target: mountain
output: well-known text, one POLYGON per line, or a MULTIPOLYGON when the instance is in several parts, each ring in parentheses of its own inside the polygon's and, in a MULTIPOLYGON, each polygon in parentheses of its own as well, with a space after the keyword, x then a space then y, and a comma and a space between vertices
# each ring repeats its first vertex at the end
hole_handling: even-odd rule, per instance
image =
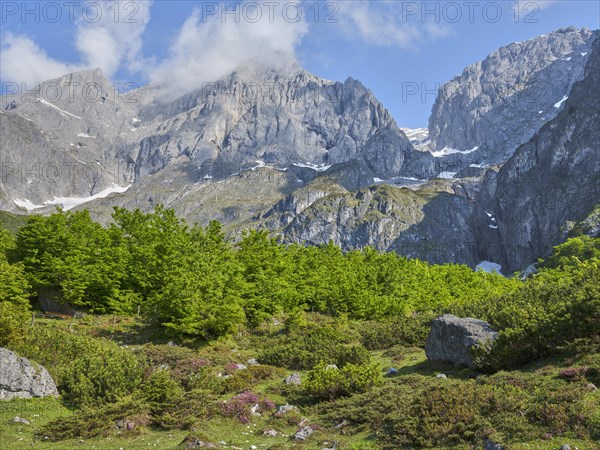
MULTIPOLYGON (((503 252, 502 257, 510 270, 516 270, 536 260, 539 255, 548 255, 552 246, 564 241, 575 223, 585 221, 600 202, 600 39, 596 39, 587 61, 584 78, 573 86, 563 108, 554 119, 543 126, 529 141, 518 148, 513 156, 488 183, 495 193, 490 201, 482 199, 481 204, 488 206, 497 219, 497 248, 503 252)), ((589 234, 598 234, 597 226, 589 229, 589 234)))
MULTIPOLYGON (((361 191, 330 196, 315 202, 301 213, 283 232, 286 240, 316 244, 332 240, 346 249, 372 245, 381 250, 393 250, 408 256, 419 257, 435 262, 455 261, 475 266, 480 260, 499 264, 507 274, 523 269, 551 251, 552 246, 564 241, 573 225, 586 220, 600 202, 600 39, 595 39, 586 58, 580 81, 576 81, 556 116, 543 124, 537 132, 517 149, 504 164, 487 167, 482 163, 464 170, 451 180, 436 180, 418 185, 417 190, 389 187, 372 187, 361 191)), ((418 148, 428 136, 424 130, 406 131, 418 148)), ((556 32, 569 34, 568 29, 556 32)))
MULTIPOLYGON (((136 142, 143 142, 138 152, 130 152, 135 158, 138 177, 168 163, 172 159, 184 155, 199 165, 208 161, 219 167, 235 167, 238 171, 262 163, 281 168, 297 163, 322 168, 355 159, 365 161, 376 176, 385 177, 396 176, 402 171, 405 157, 413 150, 407 138, 400 130, 389 113, 361 83, 349 77, 343 84, 321 79, 307 72, 295 63, 287 63, 275 68, 249 62, 228 76, 166 105, 155 102, 140 109, 141 124, 136 142)), ((218 172, 208 174, 220 177, 226 175, 218 172)))
POLYGON ((528 141, 543 124, 553 119, 562 109, 572 85, 583 78, 584 68, 593 42, 598 36, 598 32, 570 27, 523 42, 516 42, 495 51, 483 60, 465 68, 462 74, 442 86, 435 101, 429 121, 429 136, 431 149, 438 152, 469 151, 476 149, 469 156, 469 160, 493 164, 505 162, 518 146, 528 141))
POLYGON ((250 62, 228 76, 167 104, 157 101, 159 87, 147 86, 122 96, 114 90, 99 70, 81 72, 43 83, 33 94, 7 96, 3 102, 2 127, 10 138, 2 143, 3 162, 14 174, 0 206, 5 209, 14 209, 14 203, 30 208, 64 197, 83 197, 96 195, 106 189, 137 183, 169 166, 184 165, 196 172, 185 182, 195 182, 199 179, 222 179, 250 168, 262 165, 283 169, 295 164, 317 172, 353 160, 361 161, 368 167, 370 178, 361 180, 359 184, 366 185, 375 177, 390 178, 411 170, 410 161, 427 159, 427 155, 410 156, 415 151, 389 113, 361 83, 350 78, 341 84, 317 78, 293 63, 267 67, 250 62), (40 174, 34 183, 19 176, 32 161, 41 172, 50 165, 60 168, 61 176, 50 180, 40 174), (81 172, 78 180, 68 179, 63 172, 73 166, 81 172), (50 93, 57 97, 56 101, 46 100, 50 93))
POLYGON ((321 79, 305 71, 297 63, 285 60, 276 66, 249 61, 231 74, 173 101, 164 102, 160 86, 152 84, 121 94, 96 70, 80 72, 43 83, 32 93, 3 96, 0 114, 2 183, 0 187, 0 210, 47 213, 58 203, 67 208, 88 208, 96 219, 108 223, 114 205, 151 211, 158 203, 174 209, 178 215, 203 225, 216 218, 232 236, 247 228, 265 228, 283 241, 316 244, 333 241, 347 250, 368 245, 435 262, 462 262, 474 267, 481 261, 495 262, 509 271, 523 268, 563 239, 571 223, 586 220, 598 202, 598 148, 596 98, 583 92, 598 92, 599 85, 593 74, 599 32, 567 28, 495 51, 483 61, 473 65, 440 89, 427 129, 401 129, 381 103, 359 81, 349 78, 343 83, 321 79))
POLYGON ((125 133, 129 133, 133 125, 137 105, 118 93, 97 69, 70 74, 42 83, 33 91, 3 96, 0 113, 2 181, 3 191, 0 207, 5 210, 14 210, 16 206, 32 210, 35 206, 66 197, 84 198, 114 190, 118 192, 129 177, 121 171, 121 162, 116 155, 117 144, 125 133))

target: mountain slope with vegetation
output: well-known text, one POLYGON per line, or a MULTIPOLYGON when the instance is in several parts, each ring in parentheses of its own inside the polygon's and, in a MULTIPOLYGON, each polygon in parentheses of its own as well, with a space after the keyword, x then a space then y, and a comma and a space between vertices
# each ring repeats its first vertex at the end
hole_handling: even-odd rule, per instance
POLYGON ((334 244, 311 247, 280 244, 260 232, 250 232, 237 242, 229 241, 216 221, 205 227, 190 227, 170 210, 158 207, 152 214, 116 208, 113 225, 105 228, 92 221, 86 212, 57 212, 48 217, 31 216, 14 237, 4 228, 0 233, 1 324, 0 344, 46 367, 57 383, 61 397, 2 402, 0 429, 3 445, 8 449, 31 445, 35 448, 61 449, 84 446, 91 448, 197 448, 211 444, 219 448, 419 448, 467 448, 494 441, 515 449, 557 449, 563 444, 594 449, 600 437, 600 335, 600 240, 581 235, 570 239, 539 265, 539 272, 523 280, 469 269, 460 265, 435 265, 368 248, 344 253, 334 244), (477 371, 426 361, 423 348, 432 318, 445 312, 487 320, 500 334, 494 346, 476 351, 477 371), (36 298, 49 290, 84 314, 60 321, 39 314, 36 298), (13 420, 16 416, 27 419, 29 425, 13 420))

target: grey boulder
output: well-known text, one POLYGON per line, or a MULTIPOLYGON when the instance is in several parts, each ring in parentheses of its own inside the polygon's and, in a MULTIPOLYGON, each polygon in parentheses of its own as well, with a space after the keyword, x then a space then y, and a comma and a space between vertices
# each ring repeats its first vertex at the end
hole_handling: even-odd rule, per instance
POLYGON ((504 450, 504 446, 500 444, 495 442, 492 440, 488 438, 485 443, 484 446, 484 450, 504 450))
POLYGON ((16 397, 27 398, 53 396, 58 396, 58 392, 55 384, 52 378, 48 372, 44 367, 32 364, 28 359, 19 356, 13 352, 4 348, 0 348, 0 400, 8 400, 16 397))
POLYGON ((307 425, 302 427, 295 433, 295 440, 298 441, 302 441, 306 440, 315 433, 316 429, 313 425, 307 425))
POLYGON ((286 405, 281 405, 278 410, 275 414, 276 417, 280 417, 291 411, 297 411, 297 407, 293 405, 285 404, 286 405))
POLYGON ((286 377, 285 378, 284 380, 285 384, 292 385, 299 385, 301 384, 301 380, 300 375, 298 372, 294 372, 286 377))
POLYGON ((445 314, 435 319, 432 323, 431 329, 427 338, 425 350, 428 359, 432 361, 441 362, 450 362, 458 366, 474 367, 474 363, 471 351, 472 348, 490 344, 497 338, 498 333, 494 331, 488 323, 474 318, 459 318, 450 314, 445 314))

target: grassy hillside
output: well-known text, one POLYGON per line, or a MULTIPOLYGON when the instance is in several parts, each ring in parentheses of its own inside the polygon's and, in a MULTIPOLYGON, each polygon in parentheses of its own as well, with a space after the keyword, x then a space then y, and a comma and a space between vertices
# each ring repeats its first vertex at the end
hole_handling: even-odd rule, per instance
MULTIPOLYGON (((3 403, 0 415, 0 435, 5 449, 35 448, 62 449, 68 448, 131 449, 151 447, 173 450, 191 434, 220 448, 333 448, 347 449, 420 447, 435 448, 467 448, 490 437, 515 449, 552 449, 567 443, 582 449, 594 449, 600 428, 600 395, 588 387, 591 379, 598 384, 598 374, 589 368, 600 368, 600 353, 539 359, 516 370, 488 375, 427 361, 421 346, 405 346, 398 337, 365 352, 366 357, 379 368, 380 381, 366 392, 332 399, 313 398, 305 385, 310 378, 310 370, 291 369, 297 365, 283 358, 280 367, 263 364, 252 367, 247 360, 266 358, 272 348, 281 348, 282 333, 288 333, 286 324, 266 324, 254 330, 242 330, 234 336, 209 343, 186 342, 166 343, 159 331, 134 318, 113 316, 89 317, 65 321, 38 318, 34 327, 47 342, 35 342, 40 348, 34 351, 59 381, 61 376, 54 357, 45 353, 49 346, 47 337, 68 334, 91 341, 114 342, 131 354, 145 355, 154 371, 160 365, 183 390, 165 399, 159 410, 147 405, 141 410, 123 408, 119 413, 110 415, 100 404, 79 409, 63 399, 15 400, 3 403), (249 412, 254 403, 241 404, 234 414, 222 406, 246 391, 274 402, 274 409, 260 409, 260 416, 249 412), (305 443, 293 440, 300 423, 316 425, 316 432, 305 443), (299 386, 284 384, 284 377, 297 370, 303 383, 299 386), (279 417, 274 414, 282 404, 293 404, 299 408, 279 417), (132 430, 115 426, 121 418, 136 425, 132 430), (587 367, 588 371, 571 377, 569 369, 587 367), (17 416, 30 420, 31 426, 11 422, 17 416), (232 363, 243 363, 249 368, 242 370, 231 369, 232 363), (384 376, 391 366, 399 370, 397 376, 384 376), (435 377, 444 372, 446 379, 435 377)), ((308 314, 294 332, 299 338, 314 339, 314 330, 326 330, 344 346, 372 346, 372 323, 333 320, 319 315, 308 314)), ((16 347, 27 354, 28 343, 16 347)))

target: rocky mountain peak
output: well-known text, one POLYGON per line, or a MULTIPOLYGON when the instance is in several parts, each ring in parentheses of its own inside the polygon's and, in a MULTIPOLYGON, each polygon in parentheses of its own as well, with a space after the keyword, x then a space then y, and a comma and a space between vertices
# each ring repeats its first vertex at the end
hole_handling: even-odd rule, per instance
POLYGON ((241 64, 232 72, 220 79, 225 79, 233 77, 248 82, 263 80, 283 78, 292 78, 300 72, 308 73, 300 65, 296 60, 284 54, 279 54, 274 57, 258 59, 249 60, 241 64))
POLYGON ((443 85, 434 104, 429 122, 429 130, 432 149, 437 151, 448 148, 464 151, 477 148, 477 154, 471 156, 480 162, 497 163, 505 162, 519 145, 527 141, 545 123, 554 118, 563 105, 573 84, 583 78, 585 64, 593 42, 600 32, 568 27, 522 42, 516 42, 496 50, 483 60, 465 68, 462 75, 443 85))

